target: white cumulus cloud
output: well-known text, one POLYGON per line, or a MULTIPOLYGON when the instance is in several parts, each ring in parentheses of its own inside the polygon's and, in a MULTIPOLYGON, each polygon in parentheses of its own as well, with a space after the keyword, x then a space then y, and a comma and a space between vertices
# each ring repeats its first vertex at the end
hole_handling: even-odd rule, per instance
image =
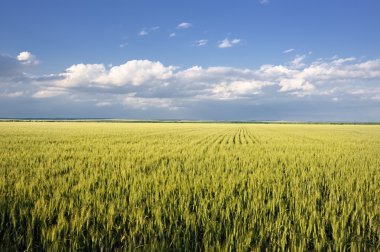
POLYGON ((303 79, 282 79, 279 84, 280 88, 281 87, 279 91, 281 92, 299 90, 308 92, 314 90, 315 88, 312 84, 307 81, 303 79))
POLYGON ((187 29, 192 27, 192 24, 187 22, 183 22, 177 25, 178 30, 179 29, 187 29))
MULTIPOLYGON (((304 55, 297 55, 289 62, 275 65, 267 64, 252 68, 246 68, 219 66, 202 67, 197 65, 185 68, 180 68, 157 61, 143 60, 131 60, 119 65, 91 64, 74 64, 60 73, 40 76, 21 75, 17 73, 14 78, 10 74, 0 76, 0 97, 30 97, 38 99, 60 96, 60 99, 69 99, 73 101, 84 100, 93 102, 94 107, 102 107, 122 105, 126 108, 139 109, 145 110, 158 108, 170 110, 180 109, 186 107, 185 103, 226 100, 239 102, 256 101, 256 99, 272 101, 277 100, 292 99, 295 95, 301 99, 305 96, 310 97, 327 97, 326 100, 333 101, 335 97, 339 98, 339 103, 343 103, 346 97, 376 102, 380 96, 378 85, 380 81, 380 59, 375 59, 363 61, 353 57, 341 58, 337 57, 324 59, 311 60, 304 55), (29 85, 20 85, 21 80, 29 85)), ((13 63, 22 64, 18 58, 7 58, 2 61, 13 63)), ((25 56, 24 60, 30 58, 25 56)))
POLYGON ((60 79, 56 81, 57 85, 63 87, 84 86, 88 86, 95 85, 101 83, 99 80, 107 74, 105 66, 102 64, 77 64, 73 65, 66 69, 64 73, 59 74, 60 79))
POLYGON ((251 80, 237 80, 239 81, 223 82, 214 86, 212 90, 212 93, 213 91, 215 97, 219 99, 235 99, 240 97, 249 96, 253 95, 260 94, 263 87, 273 85, 273 83, 265 81, 251 80))
POLYGON ((138 86, 149 80, 162 80, 167 79, 172 76, 172 72, 176 68, 172 66, 165 67, 162 63, 158 62, 154 62, 147 60, 131 60, 122 65, 112 67, 108 72, 108 74, 102 76, 97 80, 101 83, 109 84, 114 85, 121 85, 130 84, 138 86))
POLYGON ((138 86, 148 81, 163 80, 171 77, 173 70, 176 68, 172 66, 165 67, 161 62, 154 62, 147 60, 131 60, 124 64, 107 68, 102 64, 81 64, 73 65, 65 70, 65 72, 60 74, 61 79, 56 81, 56 85, 63 87, 83 86, 92 87, 99 87, 116 86, 131 85, 138 86))
POLYGON ((139 33, 140 36, 144 36, 148 35, 148 32, 145 30, 141 30, 139 33))
POLYGON ((27 51, 22 51, 24 52, 18 53, 20 54, 16 57, 18 61, 19 61, 24 64, 33 65, 37 65, 39 62, 36 57, 36 56, 31 53, 27 51))

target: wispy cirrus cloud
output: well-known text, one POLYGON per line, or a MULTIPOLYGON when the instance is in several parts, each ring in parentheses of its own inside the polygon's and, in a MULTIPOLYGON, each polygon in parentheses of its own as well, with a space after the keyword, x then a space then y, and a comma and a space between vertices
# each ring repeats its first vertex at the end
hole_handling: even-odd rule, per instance
POLYGON ((296 55, 296 56, 291 62, 292 67, 297 68, 301 68, 305 66, 304 62, 303 62, 306 57, 306 55, 296 55))
POLYGON ((163 108, 171 110, 176 110, 180 107, 174 104, 174 100, 169 98, 164 98, 146 97, 142 97, 136 96, 136 93, 129 93, 124 96, 124 97, 122 101, 123 105, 137 109, 145 110, 151 108, 163 108))
POLYGON ((236 39, 238 38, 233 39, 229 40, 231 39, 226 38, 225 39, 219 42, 218 47, 221 48, 228 48, 232 47, 241 43, 241 39, 236 39))
POLYGON ((138 34, 140 36, 146 36, 150 34, 152 32, 159 30, 160 27, 159 26, 155 26, 153 27, 148 28, 144 27, 138 34))
POLYGON ((126 42, 119 45, 120 48, 124 48, 128 46, 128 43, 126 42))
POLYGON ((0 97, 6 97, 11 98, 20 97, 24 95, 25 94, 21 91, 17 91, 8 93, 6 92, 0 93, 0 97))
POLYGON ((103 102, 99 102, 95 103, 95 106, 100 107, 108 107, 112 105, 112 102, 106 101, 101 101, 103 102))
POLYGON ((41 99, 54 97, 62 95, 69 94, 68 90, 64 88, 56 87, 46 87, 45 89, 39 90, 32 95, 33 98, 41 99))
POLYGON ((290 48, 290 49, 285 50, 281 53, 286 54, 287 54, 292 52, 296 50, 294 48, 290 48))
POLYGON ((195 41, 195 43, 194 44, 199 47, 201 47, 207 45, 208 41, 207 39, 202 39, 195 41))

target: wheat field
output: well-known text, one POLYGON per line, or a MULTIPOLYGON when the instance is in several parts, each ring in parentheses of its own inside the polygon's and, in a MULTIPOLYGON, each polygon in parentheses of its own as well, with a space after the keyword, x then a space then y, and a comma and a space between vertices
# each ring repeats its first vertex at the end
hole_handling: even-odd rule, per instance
POLYGON ((370 125, 243 124, 201 123, 115 123, 93 122, 0 122, 0 250, 57 251, 67 250, 80 251, 96 250, 113 251, 308 251, 380 251, 380 126, 370 125))

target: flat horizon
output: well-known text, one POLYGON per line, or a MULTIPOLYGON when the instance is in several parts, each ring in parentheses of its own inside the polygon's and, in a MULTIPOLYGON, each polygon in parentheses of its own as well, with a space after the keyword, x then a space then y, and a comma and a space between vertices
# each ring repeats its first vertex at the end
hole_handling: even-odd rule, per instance
POLYGON ((365 125, 367 124, 376 125, 380 124, 380 121, 298 121, 276 120, 212 120, 180 119, 164 119, 144 119, 122 118, 62 118, 58 117, 56 118, 52 117, 42 118, 33 117, 29 118, 0 118, 0 122, 3 121, 40 121, 53 122, 68 121, 77 122, 75 121, 84 122, 111 122, 140 123, 161 123, 200 123, 253 123, 274 124, 278 123, 283 124, 361 124, 365 125))

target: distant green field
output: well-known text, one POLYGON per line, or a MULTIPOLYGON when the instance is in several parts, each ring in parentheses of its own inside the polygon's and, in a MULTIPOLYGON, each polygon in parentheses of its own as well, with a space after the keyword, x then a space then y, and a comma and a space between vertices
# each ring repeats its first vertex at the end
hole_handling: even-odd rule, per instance
POLYGON ((345 250, 380 250, 380 125, 278 125, 272 124, 112 123, 48 122, 0 122, 0 250, 59 250, 189 251, 204 251, 221 250, 225 251, 286 250, 296 251, 345 250))

